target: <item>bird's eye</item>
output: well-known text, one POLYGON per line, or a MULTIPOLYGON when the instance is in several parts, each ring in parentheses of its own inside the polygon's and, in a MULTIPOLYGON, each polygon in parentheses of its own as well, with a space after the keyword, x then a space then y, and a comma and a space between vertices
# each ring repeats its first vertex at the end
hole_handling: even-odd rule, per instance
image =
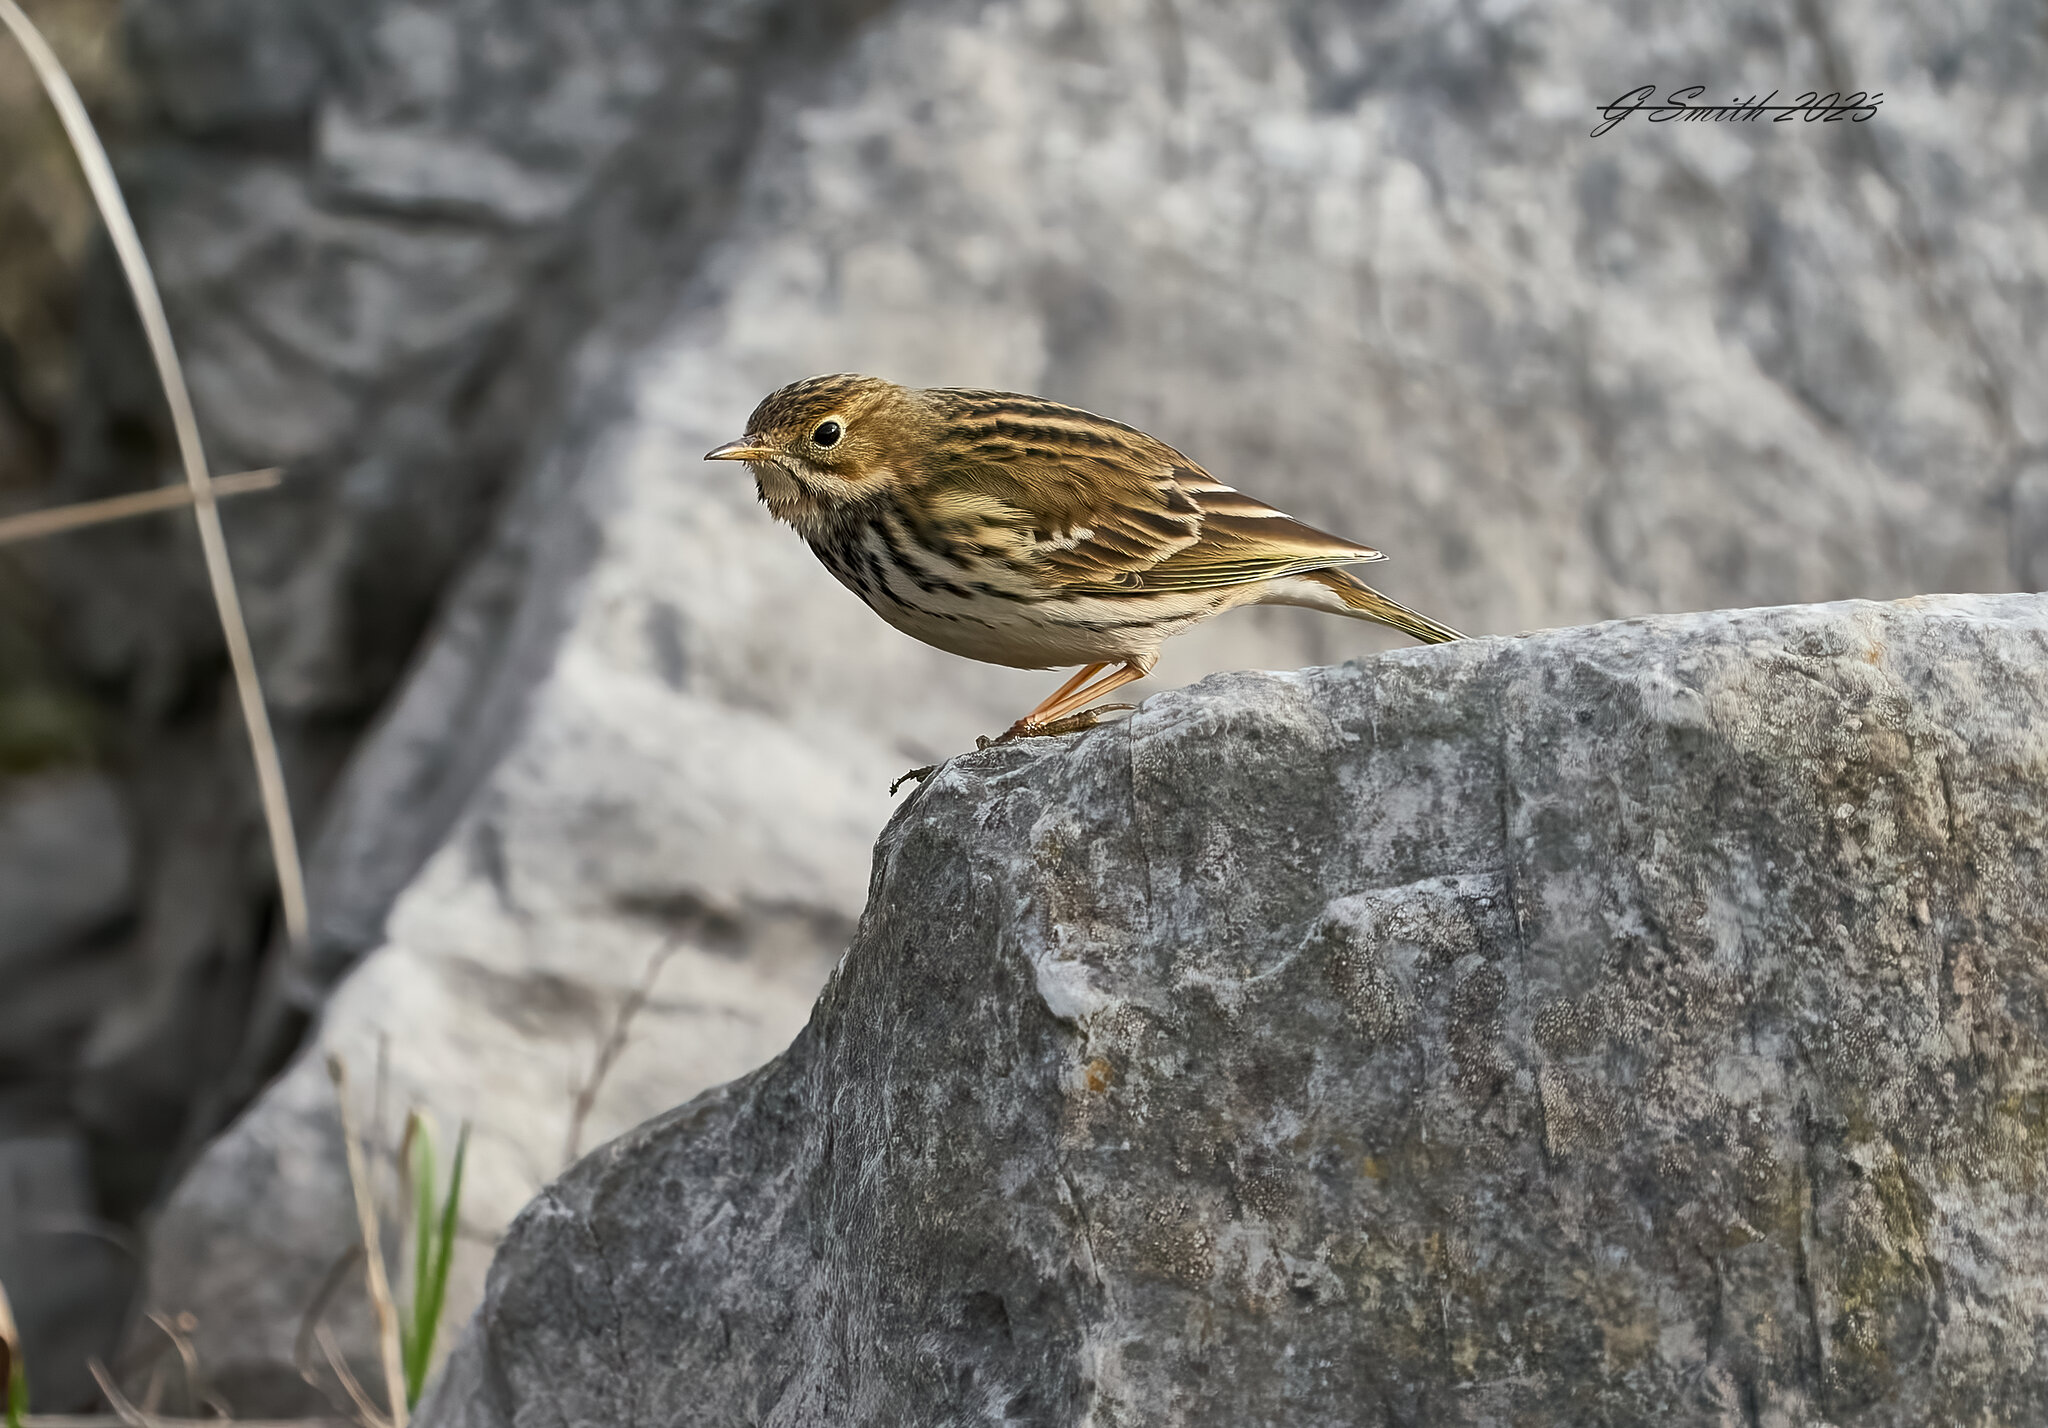
POLYGON ((828 448, 834 445, 841 439, 843 432, 842 424, 836 420, 827 420, 819 425, 812 434, 814 444, 822 448, 828 448))

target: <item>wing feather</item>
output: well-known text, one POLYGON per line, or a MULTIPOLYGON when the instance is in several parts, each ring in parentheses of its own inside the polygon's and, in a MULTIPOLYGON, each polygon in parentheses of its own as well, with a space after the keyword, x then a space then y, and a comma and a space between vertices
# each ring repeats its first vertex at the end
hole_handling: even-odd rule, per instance
POLYGON ((1217 480, 1171 447, 1129 427, 1057 403, 1005 393, 941 390, 927 393, 960 442, 952 448, 956 459, 928 476, 931 508, 940 522, 972 523, 1051 594, 1102 596, 1209 590, 1383 558, 1375 549, 1320 531, 1217 480))

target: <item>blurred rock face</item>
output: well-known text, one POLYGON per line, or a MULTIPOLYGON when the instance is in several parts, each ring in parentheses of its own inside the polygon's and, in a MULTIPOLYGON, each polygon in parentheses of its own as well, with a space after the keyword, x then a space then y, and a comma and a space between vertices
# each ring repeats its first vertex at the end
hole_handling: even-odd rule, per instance
MULTIPOLYGON (((95 229, 95 211, 62 127, 27 62, 10 37, 0 50, 0 226, 0 384, 0 412, 15 403, 11 416, 48 428, 60 423, 75 390, 77 339, 76 301, 80 270, 95 229)), ((23 0, 22 7, 56 52, 98 125, 118 135, 135 120, 133 87, 123 65, 118 30, 119 0, 23 0)), ((0 493, 11 494, 43 476, 39 462, 0 443, 0 493)))
MULTIPOLYGON (((106 1236, 89 1150, 72 1101, 76 1068, 99 1015, 124 994, 118 946, 133 913, 135 846, 117 775, 97 767, 97 710, 66 671, 47 624, 49 608, 24 547, 0 548, 0 1285, 9 1286, 41 1407, 81 1407, 97 1400, 85 1357, 112 1349, 136 1278, 134 1255, 106 1236)), ((11 38, 0 38, 0 515, 47 503, 58 434, 75 399, 80 342, 78 296, 94 230, 91 202, 59 123, 11 38)), ((23 8, 43 30, 97 122, 118 137, 132 121, 133 94, 119 61, 117 0, 24 0, 23 8)))
MULTIPOLYGON (((393 1091, 479 1123, 473 1229, 481 1239, 562 1162, 581 1099, 585 1145, 764 1057, 788 1037, 854 913, 887 779, 1028 708, 1047 680, 962 665, 901 640, 853 601, 756 507, 742 472, 697 462, 772 386, 825 369, 1032 390, 1134 421, 1277 505, 1389 550, 1388 590, 1467 629, 1507 631, 1636 611, 2006 586, 2037 579, 2035 499, 2013 474, 2044 436, 2039 382, 2048 237, 2037 173, 2043 39, 1996 9, 1761 6, 1716 10, 1140 3, 427 5, 137 1, 137 63, 165 126, 136 190, 221 467, 289 462, 291 488, 230 512, 230 530, 314 847, 315 946, 255 977, 267 879, 198 569, 181 526, 82 537, 45 566, 73 669, 120 712, 140 827, 132 985, 89 1038, 71 1098, 146 1190, 165 1124, 208 1128, 257 1085, 340 974, 382 944, 329 1012, 322 1037, 361 1062, 386 1045, 393 1091), (1792 96, 1834 74, 1886 97, 1867 125, 1624 125, 1595 140, 1596 107, 1641 82, 1792 96), (626 1049, 586 1099, 601 1052, 642 987, 626 1049)), ((210 1356, 269 1383, 312 1285, 350 1233, 334 1166, 306 1174, 291 1226, 264 1240, 236 1159, 318 1139, 324 1083, 302 1065, 203 1162, 161 1223, 156 1295, 199 1312, 210 1356)), ((94 366, 66 454, 67 495, 139 483, 130 447, 155 410, 140 352, 114 298, 91 309, 94 366)), ((1155 685, 1216 668, 1339 659, 1373 647, 1361 627, 1269 610, 1235 615, 1170 649, 1155 685)))

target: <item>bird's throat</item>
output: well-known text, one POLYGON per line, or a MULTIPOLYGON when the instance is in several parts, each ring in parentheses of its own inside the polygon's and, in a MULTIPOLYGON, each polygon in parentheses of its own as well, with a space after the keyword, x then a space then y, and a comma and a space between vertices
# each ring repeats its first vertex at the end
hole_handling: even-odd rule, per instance
POLYGON ((826 504, 780 463, 758 461, 749 463, 756 480, 759 497, 777 519, 806 532, 822 518, 826 504))

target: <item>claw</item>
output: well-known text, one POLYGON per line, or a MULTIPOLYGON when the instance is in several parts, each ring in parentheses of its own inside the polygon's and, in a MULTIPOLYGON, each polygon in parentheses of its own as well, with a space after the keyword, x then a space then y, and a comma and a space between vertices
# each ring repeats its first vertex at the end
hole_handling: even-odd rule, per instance
POLYGON ((1032 731, 1035 736, 1054 736, 1080 732, 1096 727, 1104 715, 1118 711, 1128 711, 1136 707, 1126 703, 1094 706, 1052 721, 1032 731))
POLYGON ((889 793, 892 798, 904 783, 913 781, 921 785, 934 773, 939 766, 935 764, 911 769, 893 781, 889 789, 889 793))
POLYGON ((1134 705, 1125 703, 1095 706, 1040 725, 1020 720, 998 737, 978 736, 976 746, 978 751, 1026 738, 1052 737, 1081 732, 1096 726, 1107 713, 1134 710, 1134 705))

